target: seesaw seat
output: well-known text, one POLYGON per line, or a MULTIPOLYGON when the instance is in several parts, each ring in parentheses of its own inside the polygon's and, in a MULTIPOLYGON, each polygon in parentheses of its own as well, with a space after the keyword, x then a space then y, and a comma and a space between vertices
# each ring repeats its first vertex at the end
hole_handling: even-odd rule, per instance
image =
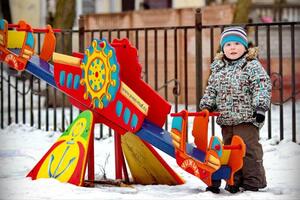
MULTIPOLYGON (((171 134, 175 150, 176 160, 179 166, 188 172, 198 177, 208 185, 212 185, 212 180, 218 180, 225 179, 229 185, 234 185, 233 179, 234 173, 241 169, 243 162, 243 158, 245 154, 245 145, 241 138, 237 136, 233 137, 231 145, 223 145, 222 141, 217 136, 212 136, 208 145, 207 141, 208 129, 208 125, 210 113, 206 110, 196 113, 189 113, 184 110, 179 113, 170 114, 173 116, 171 134), (196 148, 192 147, 187 142, 187 122, 188 116, 195 116, 193 126, 192 134, 194 137, 194 141, 196 148)), ((214 114, 210 114, 215 116, 214 114)))

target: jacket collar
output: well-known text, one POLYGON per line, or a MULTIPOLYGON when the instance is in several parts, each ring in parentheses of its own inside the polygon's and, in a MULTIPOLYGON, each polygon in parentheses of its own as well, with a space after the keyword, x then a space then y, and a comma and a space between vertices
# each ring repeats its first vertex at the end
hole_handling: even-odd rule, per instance
POLYGON ((239 67, 242 68, 246 63, 247 61, 246 54, 244 54, 241 58, 234 60, 229 60, 225 58, 223 58, 223 61, 225 62, 225 66, 226 65, 229 66, 227 65, 234 66, 235 68, 239 67))
POLYGON ((248 52, 239 59, 234 61, 229 61, 224 58, 224 54, 221 52, 222 53, 217 53, 212 64, 211 65, 211 70, 213 71, 217 71, 221 69, 226 65, 228 64, 231 65, 236 65, 241 67, 242 68, 244 67, 248 60, 249 61, 255 59, 257 59, 258 53, 258 48, 256 47, 250 47, 252 48, 248 48, 248 52))

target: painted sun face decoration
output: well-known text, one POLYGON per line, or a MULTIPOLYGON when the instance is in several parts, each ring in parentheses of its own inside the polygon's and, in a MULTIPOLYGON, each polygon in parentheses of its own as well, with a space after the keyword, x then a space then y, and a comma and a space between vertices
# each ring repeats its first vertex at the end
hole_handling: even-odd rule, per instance
POLYGON ((71 140, 72 140, 83 133, 86 127, 86 119, 84 118, 80 118, 76 123, 71 129, 70 132, 71 136, 71 140))
POLYGON ((110 102, 113 101, 119 88, 120 83, 119 76, 119 65, 117 61, 115 51, 105 39, 101 40, 94 39, 90 47, 85 50, 84 58, 81 64, 82 74, 81 85, 84 85, 85 89, 84 99, 89 99, 93 107, 101 109, 107 107, 110 102))

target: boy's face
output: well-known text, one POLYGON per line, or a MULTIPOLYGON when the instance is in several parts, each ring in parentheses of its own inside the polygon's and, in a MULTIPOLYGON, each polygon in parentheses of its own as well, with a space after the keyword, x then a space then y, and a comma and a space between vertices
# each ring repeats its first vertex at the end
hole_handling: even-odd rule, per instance
POLYGON ((241 43, 237 42, 229 42, 225 43, 225 44, 223 48, 224 53, 226 56, 228 58, 232 60, 238 59, 239 58, 244 54, 246 50, 244 46, 241 43))

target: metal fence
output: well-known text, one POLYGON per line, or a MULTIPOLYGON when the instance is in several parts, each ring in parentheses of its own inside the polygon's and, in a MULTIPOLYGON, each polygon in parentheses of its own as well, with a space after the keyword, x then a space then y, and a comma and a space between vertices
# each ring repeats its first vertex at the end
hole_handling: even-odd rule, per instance
MULTIPOLYGON (((163 96, 167 100, 173 103, 172 112, 176 112, 185 109, 192 111, 198 110, 198 103, 203 93, 209 73, 209 63, 212 61, 218 45, 219 34, 227 25, 203 25, 201 21, 201 13, 199 9, 195 15, 195 26, 165 27, 159 27, 103 30, 84 30, 83 25, 77 30, 65 30, 57 34, 63 38, 61 42, 64 47, 65 38, 71 38, 71 47, 72 51, 84 52, 85 47, 89 45, 92 38, 107 38, 109 42, 114 39, 127 37, 138 50, 140 62, 142 66, 142 78, 163 96)), ((264 60, 267 72, 274 77, 272 80, 279 97, 274 100, 272 106, 279 106, 279 122, 280 140, 285 138, 284 128, 286 120, 290 121, 292 140, 297 141, 296 135, 299 128, 295 122, 300 118, 296 118, 297 105, 296 101, 299 96, 299 76, 300 70, 299 61, 300 57, 299 40, 300 22, 286 22, 282 23, 258 24, 244 24, 250 33, 250 40, 264 50, 260 59, 264 60), (284 119, 284 103, 291 107, 291 115, 290 119, 284 119), (287 67, 289 76, 286 78, 285 74, 287 67)), ((12 123, 26 123, 46 130, 63 131, 80 111, 67 103, 67 97, 63 94, 25 72, 20 73, 10 70, 5 64, 1 63, 0 72, 0 88, 1 129, 12 123)), ((111 130, 100 124, 95 127, 95 138, 107 137, 103 134, 107 132, 109 137, 113 134, 111 130)), ((274 130, 273 113, 269 110, 267 120, 268 138, 273 138, 272 130, 274 130)), ((37 33, 37 52, 40 51, 43 35, 37 33)), ((211 134, 215 134, 215 123, 212 119, 211 134)), ((166 122, 165 129, 170 129, 170 125, 166 122)), ((66 52, 62 48, 61 53, 66 52)))
MULTIPOLYGON (((292 141, 296 142, 296 135, 299 134, 299 124, 297 128, 297 119, 299 122, 299 114, 296 118, 296 109, 299 113, 299 103, 297 108, 296 100, 300 98, 300 84, 299 80, 300 76, 300 47, 300 22, 279 22, 277 23, 256 23, 242 25, 247 29, 250 41, 252 41, 254 45, 259 47, 262 51, 259 58, 263 63, 267 72, 271 77, 273 85, 272 95, 276 97, 272 99, 271 109, 267 115, 268 139, 272 138, 272 131, 274 131, 274 124, 273 120, 272 107, 277 106, 279 107, 279 126, 275 126, 279 128, 279 139, 283 140, 285 135, 284 133, 285 122, 290 122, 289 126, 291 130, 291 135, 292 141), (285 104, 291 107, 289 118, 284 118, 284 105, 285 104), (253 33, 249 35, 249 31, 253 33)), ((205 31, 209 33, 210 49, 210 61, 213 61, 214 49, 214 38, 227 26, 223 25, 209 26, 202 25, 201 20, 201 13, 196 14, 196 25, 197 27, 196 36, 200 40, 196 40, 197 68, 196 76, 199 79, 196 81, 197 93, 197 99, 200 100, 203 92, 203 48, 204 44, 203 37, 203 32, 205 31)), ((214 123, 212 123, 212 129, 214 133, 214 123)))

